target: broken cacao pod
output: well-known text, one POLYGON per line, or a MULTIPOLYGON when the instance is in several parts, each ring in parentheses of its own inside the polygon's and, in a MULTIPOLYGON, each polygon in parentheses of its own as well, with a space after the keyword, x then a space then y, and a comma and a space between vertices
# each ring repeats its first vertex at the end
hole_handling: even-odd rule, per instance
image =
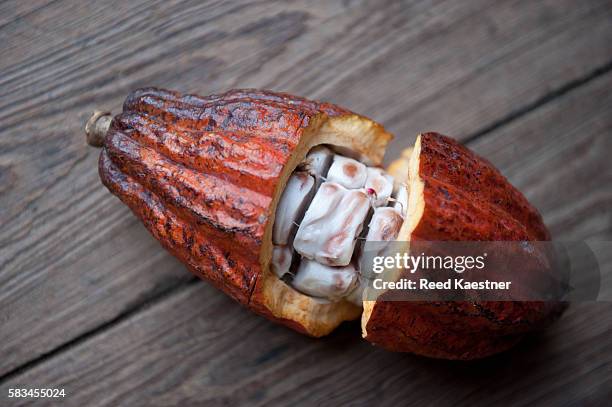
POLYGON ((379 167, 391 136, 380 124, 338 106, 284 94, 258 90, 233 90, 223 94, 202 97, 153 88, 134 90, 125 101, 121 114, 95 114, 86 127, 89 144, 102 146, 98 171, 105 186, 128 206, 162 245, 196 274, 254 312, 315 338, 328 334, 342 322, 362 318, 363 338, 387 349, 447 359, 475 359, 504 350, 516 343, 526 332, 539 328, 559 315, 563 307, 557 303, 531 302, 384 302, 384 295, 375 301, 363 301, 353 259, 359 255, 359 240, 374 236, 383 240, 550 240, 550 235, 536 209, 488 162, 451 139, 433 132, 420 135, 414 149, 407 150, 386 172, 379 167))

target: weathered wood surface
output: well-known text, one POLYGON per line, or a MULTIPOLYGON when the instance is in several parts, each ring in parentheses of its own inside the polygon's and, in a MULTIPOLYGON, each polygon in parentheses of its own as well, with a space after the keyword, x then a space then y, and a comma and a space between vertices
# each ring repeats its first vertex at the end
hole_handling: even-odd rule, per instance
MULTIPOLYGON (((495 405, 499 403, 569 405, 586 402, 604 403, 612 388, 612 340, 609 335, 612 324, 612 304, 574 304, 565 316, 549 330, 534 336, 509 353, 480 362, 464 364, 429 360, 413 356, 392 354, 373 347, 359 339, 359 327, 352 323, 324 340, 308 339, 252 315, 204 283, 198 283, 135 315, 117 325, 49 360, 2 385, 0 391, 26 384, 49 384, 66 388, 74 405, 110 405, 202 403, 216 405, 244 402, 250 405, 295 404, 315 404, 400 405, 405 402, 468 405, 495 405)), ((611 239, 612 227, 603 208, 612 204, 612 187, 593 195, 593 186, 611 182, 612 173, 601 171, 601 166, 612 148, 612 115, 608 114, 612 107, 612 74, 608 74, 509 124, 472 144, 476 150, 487 155, 497 165, 542 208, 557 237, 564 239, 611 239), (569 223, 557 219, 557 214, 582 208, 599 214, 600 225, 591 225, 592 217, 583 216, 569 223), (575 200, 553 199, 539 189, 551 191, 555 189, 584 196, 577 205, 575 200), (571 170, 588 178, 589 182, 578 182, 565 172, 571 170)))
POLYGON ((355 325, 317 343, 250 315, 201 282, 197 283, 147 235, 130 213, 97 182, 96 153, 85 146, 81 125, 95 107, 118 110, 127 91, 138 86, 157 85, 204 94, 233 87, 266 87, 334 101, 376 118, 399 136, 394 146, 408 146, 420 130, 438 130, 466 139, 482 135, 472 145, 492 160, 541 208, 556 238, 610 240, 612 233, 610 88, 612 9, 610 1, 554 1, 538 2, 319 2, 180 3, 160 2, 74 3, 64 1, 3 3, 0 7, 0 374, 0 397, 14 384, 66 385, 72 404, 112 404, 157 398, 164 404, 182 400, 274 402, 414 402, 576 401, 611 388, 610 307, 600 304, 575 306, 556 327, 510 354, 472 365, 459 365, 388 354, 360 342, 355 325))

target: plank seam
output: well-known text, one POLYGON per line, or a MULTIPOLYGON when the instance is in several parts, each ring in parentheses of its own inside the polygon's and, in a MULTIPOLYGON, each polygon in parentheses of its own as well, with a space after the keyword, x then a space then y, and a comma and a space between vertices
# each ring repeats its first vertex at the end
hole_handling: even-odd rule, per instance
POLYGON ((194 276, 188 280, 173 284, 161 291, 139 302, 134 304, 118 315, 108 321, 89 330, 73 338, 59 346, 44 353, 20 365, 9 371, 0 377, 0 386, 16 377, 54 357, 69 351, 73 348, 105 331, 114 327, 127 320, 133 316, 152 307, 168 298, 181 292, 188 287, 202 280, 194 276))
POLYGON ((592 81, 612 71, 612 60, 595 69, 588 74, 582 77, 571 81, 556 89, 555 89, 523 107, 513 111, 507 115, 470 135, 461 142, 468 145, 483 137, 524 116, 555 100, 592 81))

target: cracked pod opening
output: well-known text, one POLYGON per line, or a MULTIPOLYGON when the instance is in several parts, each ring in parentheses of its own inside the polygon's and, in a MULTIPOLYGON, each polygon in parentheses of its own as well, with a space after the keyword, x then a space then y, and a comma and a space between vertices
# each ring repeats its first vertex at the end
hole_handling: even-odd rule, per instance
MULTIPOLYGON (((471 241, 546 240, 550 238, 538 212, 527 201, 491 164, 451 139, 434 133, 426 133, 418 137, 413 149, 408 149, 385 171, 344 156, 334 151, 334 147, 314 149, 296 169, 293 176, 307 174, 314 179, 307 185, 314 185, 321 179, 319 189, 303 195, 306 200, 298 203, 303 210, 292 212, 290 217, 281 210, 277 212, 277 225, 290 224, 295 228, 286 240, 273 242, 275 250, 285 250, 291 258, 290 267, 278 269, 272 261, 272 268, 290 291, 318 304, 310 316, 318 322, 319 310, 347 319, 361 314, 362 335, 367 340, 392 351, 406 351, 432 357, 451 359, 474 359, 500 352, 514 345, 526 332, 539 328, 556 317, 563 308, 557 303, 529 302, 436 302, 387 301, 384 292, 375 299, 365 301, 362 293, 366 279, 359 268, 360 246, 365 241, 392 241, 405 242, 407 251, 411 241, 471 241), (332 163, 326 173, 312 172, 309 166, 309 156, 333 156, 323 161, 332 163), (360 309, 354 313, 349 307, 350 302, 360 309)), ((281 206, 295 197, 288 189, 281 197, 281 206)))
POLYGON ((310 150, 292 173, 280 196, 272 228, 272 254, 269 264, 271 271, 289 287, 300 293, 284 299, 290 301, 312 301, 309 318, 316 320, 310 326, 329 313, 346 318, 356 318, 360 312, 349 304, 362 308, 365 279, 359 268, 363 245, 368 241, 391 241, 396 239, 404 220, 408 195, 405 183, 397 183, 392 176, 380 168, 368 166, 358 160, 345 156, 347 149, 338 154, 331 145, 318 145, 310 150), (341 315, 344 310, 349 311, 347 316, 341 315))
MULTIPOLYGON (((268 254, 269 244, 264 246, 263 269, 270 271, 264 281, 264 298, 268 299, 267 305, 279 318, 295 320, 314 336, 326 335, 342 321, 356 319, 361 315, 364 307, 363 294, 367 281, 359 267, 364 243, 370 241, 393 241, 397 239, 408 212, 408 164, 412 148, 407 149, 389 168, 389 172, 369 164, 380 162, 380 158, 369 156, 370 149, 356 148, 355 141, 349 144, 345 136, 339 137, 332 118, 323 129, 315 133, 312 138, 304 137, 305 145, 298 147, 292 163, 288 165, 289 176, 287 182, 280 182, 279 194, 273 205, 275 216, 271 226, 272 253, 268 254)), ((364 130, 355 122, 349 128, 349 140, 366 141, 359 132, 364 130)))
MULTIPOLYGON (((385 219, 391 219, 397 232, 403 219, 398 213, 408 205, 398 203, 395 197, 401 187, 383 170, 375 166, 380 164, 387 143, 391 137, 379 126, 361 116, 352 115, 335 118, 323 116, 320 122, 315 121, 303 134, 280 178, 271 207, 274 214, 265 231, 260 260, 264 273, 258 282, 254 297, 278 319, 295 323, 294 327, 313 336, 327 335, 342 322, 359 318, 362 312, 361 292, 363 288, 357 264, 361 243, 368 238, 369 224, 380 225, 379 229, 386 227, 385 219)), ((405 191, 399 194, 407 198, 405 191)))

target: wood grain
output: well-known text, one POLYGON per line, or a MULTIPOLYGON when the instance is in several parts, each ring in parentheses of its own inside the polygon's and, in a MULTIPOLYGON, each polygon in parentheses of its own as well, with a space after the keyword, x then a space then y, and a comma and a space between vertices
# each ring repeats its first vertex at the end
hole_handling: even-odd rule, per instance
MULTIPOLYGON (((250 314, 204 283, 198 283, 173 294, 166 299, 1 385, 0 395, 10 387, 46 385, 67 388, 69 405, 174 405, 178 404, 235 405, 391 405, 416 404, 486 406, 501 404, 522 405, 602 405, 609 400, 612 383, 612 340, 609 335, 612 324, 612 305, 608 303, 574 303, 567 314, 550 329, 529 338, 517 348, 504 354, 474 363, 452 363, 386 352, 361 341, 358 324, 347 324, 330 336, 321 340, 309 339, 250 314)), ((558 239, 609 239, 612 229, 608 212, 598 209, 611 207, 612 189, 593 190, 593 186, 610 185, 610 171, 601 171, 611 146, 612 73, 592 81, 473 143, 472 147, 489 158, 540 207, 558 239), (558 214, 575 212, 592 213, 566 222, 558 214)))
MULTIPOLYGON (((170 296, 148 320, 151 335, 168 320, 154 321, 158 312, 168 312, 166 318, 177 318, 170 308, 176 296, 184 296, 197 316, 200 311, 199 294, 223 301, 201 284, 182 292, 192 279, 182 266, 164 252, 130 213, 100 185, 96 170, 97 152, 84 145, 83 123, 94 108, 118 110, 127 92, 137 86, 155 85, 204 94, 234 87, 267 87, 335 101, 379 120, 399 136, 391 150, 410 144, 419 130, 438 130, 465 139, 504 120, 610 64, 612 33, 610 2, 561 0, 489 2, 482 0, 458 2, 436 0, 395 2, 389 1, 216 1, 202 2, 130 1, 90 2, 32 0, 0 3, 0 298, 0 376, 60 348, 69 350, 89 337, 88 344, 109 326, 114 330, 141 316, 141 305, 170 296)), ((476 147, 495 159, 542 209, 556 236, 599 239, 610 237, 609 188, 605 188, 610 166, 602 151, 609 150, 610 128, 601 110, 597 119, 591 117, 587 129, 599 125, 600 137, 573 130, 579 144, 559 125, 556 131, 561 144, 556 147, 546 123, 532 120, 519 129, 510 131, 517 122, 477 141, 476 147), (541 155, 552 163, 539 165, 541 155), (585 185, 598 190, 587 195, 585 185), (574 182, 581 188, 566 191, 574 182)), ((317 369, 315 356, 302 349, 306 356, 301 382, 312 386, 324 372, 317 369)), ((359 345, 351 358, 366 357, 370 367, 380 356, 372 357, 368 346, 359 345)), ((571 127, 586 120, 578 115, 557 114, 556 119, 571 127)), ((297 340, 291 333, 260 325, 281 334, 280 343, 297 340)), ((330 339, 341 343, 354 334, 352 330, 330 339)), ((116 397, 89 390, 92 400, 116 397)), ((357 361, 334 358, 342 366, 354 366, 357 361)), ((361 393, 349 382, 351 390, 337 400, 361 393)), ((315 344, 315 354, 329 345, 315 344)), ((198 393, 197 376, 190 390, 198 393)), ((565 109, 579 109, 583 100, 565 109)), ((292 397, 306 402, 303 392, 292 397)), ((389 365, 398 357, 384 356, 389 365)), ((74 355, 63 361, 72 367, 74 355)), ((202 375, 197 365, 187 369, 202 375)), ((100 381, 89 375, 91 387, 100 381)), ((556 113, 555 100, 547 107, 556 113)), ((245 314, 240 321, 256 319, 245 314)), ((207 337, 205 328, 195 333, 207 337)), ((394 381, 405 385, 401 375, 394 381)))

